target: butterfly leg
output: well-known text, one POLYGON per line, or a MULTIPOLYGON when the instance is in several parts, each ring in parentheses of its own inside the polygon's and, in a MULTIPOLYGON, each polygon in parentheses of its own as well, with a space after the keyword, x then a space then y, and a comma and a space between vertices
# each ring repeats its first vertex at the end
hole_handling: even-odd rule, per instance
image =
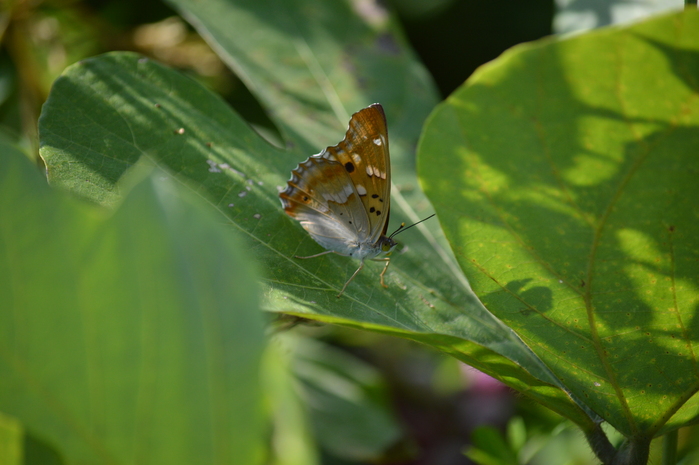
POLYGON ((384 268, 380 275, 380 283, 382 287, 386 288, 390 287, 384 283, 384 276, 390 263, 390 257, 386 257, 386 258, 377 259, 373 259, 373 261, 385 261, 386 263, 384 268))
POLYGON ((347 281, 340 292, 337 296, 339 299, 344 292, 348 285, 362 269, 364 265, 364 261, 362 260, 359 267, 347 281))
POLYGON ((309 256, 299 256, 295 255, 294 258, 301 259, 305 259, 314 258, 325 255, 330 253, 334 253, 334 251, 325 251, 323 252, 309 256))

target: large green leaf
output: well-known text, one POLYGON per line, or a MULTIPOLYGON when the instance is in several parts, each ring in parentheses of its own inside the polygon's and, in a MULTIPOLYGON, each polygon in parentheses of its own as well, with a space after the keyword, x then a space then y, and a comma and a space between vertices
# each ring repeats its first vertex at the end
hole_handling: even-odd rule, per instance
POLYGON ((341 2, 296 2, 300 5, 233 2, 176 3, 259 96, 289 142, 290 149, 280 151, 263 140, 219 98, 190 80, 150 60, 126 53, 109 54, 74 65, 57 80, 41 114, 41 151, 52 182, 63 185, 95 201, 111 205, 119 198, 120 178, 142 156, 168 169, 177 179, 217 208, 226 222, 248 239, 249 247, 265 268, 266 309, 397 335, 427 343, 489 373, 530 396, 541 401, 590 430, 595 427, 588 414, 560 387, 557 379, 520 339, 486 310, 470 290, 457 265, 442 250, 432 231, 416 228, 402 236, 410 245, 395 256, 387 276, 388 290, 381 287, 377 276, 382 264, 369 263, 339 300, 336 293, 359 264, 349 258, 336 256, 300 261, 292 256, 316 254, 320 249, 297 223, 283 214, 277 195, 295 165, 325 145, 337 143, 344 136, 349 114, 378 99, 387 110, 392 151, 392 166, 398 189, 394 189, 392 217, 407 220, 430 209, 416 188, 417 182, 408 148, 415 143, 420 123, 434 101, 423 70, 405 49, 388 19, 372 27, 341 2), (339 31, 333 19, 341 13, 353 26, 339 31), (294 22, 295 28, 284 27, 275 21, 294 22), (343 62, 348 72, 335 72, 343 62))
MULTIPOLYGON (((271 0, 241 0, 227 1, 167 0, 191 23, 245 83, 262 104, 289 144, 299 148, 293 155, 317 153, 326 146, 336 144, 344 133, 351 114, 373 102, 385 104, 390 126, 394 179, 403 174, 415 180, 414 165, 408 163, 423 122, 437 101, 436 91, 427 72, 416 59, 399 31, 398 25, 380 5, 367 2, 363 5, 346 1, 304 0, 279 1, 271 0)), ((289 157, 289 161, 299 163, 295 157, 289 157)))
POLYGON ((239 243, 189 192, 182 190, 159 170, 136 185, 114 213, 49 188, 40 172, 23 157, 4 146, 0 148, 0 352, 0 410, 20 420, 31 437, 57 451, 66 463, 127 464, 257 463, 261 437, 258 367, 263 340, 254 270, 239 243))
POLYGON ((20 465, 23 463, 22 442, 24 432, 21 423, 15 419, 4 414, 0 413, 0 463, 11 465, 20 465))
POLYGON ((309 338, 287 338, 283 341, 293 350, 293 362, 294 372, 303 387, 303 392, 314 432, 314 436, 323 449, 330 451, 335 455, 350 460, 368 462, 377 460, 382 453, 396 444, 402 434, 393 415, 385 382, 375 368, 363 361, 328 344, 309 338))
POLYGON ((699 265, 699 13, 688 11, 622 28, 611 28, 563 40, 547 40, 520 46, 480 70, 433 113, 425 129, 419 149, 419 173, 462 268, 486 307, 517 332, 573 394, 628 437, 647 438, 698 420, 699 265))

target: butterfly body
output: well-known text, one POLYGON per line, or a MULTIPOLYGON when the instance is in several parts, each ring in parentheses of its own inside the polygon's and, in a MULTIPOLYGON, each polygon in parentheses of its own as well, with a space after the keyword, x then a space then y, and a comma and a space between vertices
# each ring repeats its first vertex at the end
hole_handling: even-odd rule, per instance
MULTIPOLYGON (((390 206, 390 162, 386 119, 381 105, 374 104, 352 115, 345 138, 335 146, 331 146, 301 163, 293 171, 286 189, 279 194, 283 208, 288 215, 297 220, 318 244, 325 248, 326 252, 303 258, 309 258, 331 253, 347 256, 361 260, 360 266, 345 285, 339 295, 362 268, 366 259, 386 260, 388 265, 388 256, 397 243, 386 235, 390 206)), ((380 276, 382 283, 386 267, 380 276)))

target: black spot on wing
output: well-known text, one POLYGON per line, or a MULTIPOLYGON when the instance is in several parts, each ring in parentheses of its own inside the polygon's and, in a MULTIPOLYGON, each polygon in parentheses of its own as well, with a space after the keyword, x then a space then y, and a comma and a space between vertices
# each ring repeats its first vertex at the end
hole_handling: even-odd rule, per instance
POLYGON ((346 162, 344 166, 347 172, 350 173, 354 172, 355 171, 355 167, 353 163, 349 162, 346 162))

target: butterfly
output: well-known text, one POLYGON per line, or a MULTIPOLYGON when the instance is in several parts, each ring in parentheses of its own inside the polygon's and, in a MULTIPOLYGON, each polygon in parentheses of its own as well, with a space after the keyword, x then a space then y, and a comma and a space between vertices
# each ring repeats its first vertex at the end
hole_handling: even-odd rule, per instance
POLYGON ((404 224, 390 236, 386 236, 389 221, 391 176, 387 124, 384 110, 380 104, 376 103, 353 114, 344 139, 335 146, 330 146, 299 164, 292 172, 286 189, 279 194, 284 211, 291 217, 297 220, 316 242, 327 250, 310 256, 295 258, 304 259, 313 258, 332 253, 359 259, 361 264, 344 285, 337 297, 342 295, 349 284, 363 268, 365 260, 386 261, 385 266, 379 277, 382 287, 388 287, 384 282, 384 276, 390 263, 390 255, 397 244, 393 238, 397 233, 406 229, 404 224))

